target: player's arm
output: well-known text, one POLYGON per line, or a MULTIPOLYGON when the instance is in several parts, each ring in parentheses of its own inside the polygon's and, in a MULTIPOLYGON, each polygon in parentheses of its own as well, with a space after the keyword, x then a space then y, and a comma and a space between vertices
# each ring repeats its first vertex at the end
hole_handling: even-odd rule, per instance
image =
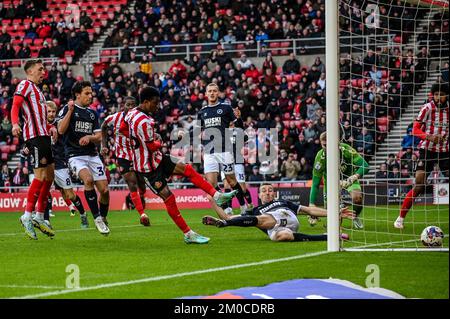
POLYGON ((344 148, 343 152, 347 152, 347 154, 351 159, 351 165, 358 168, 356 172, 352 175, 347 178, 347 180, 341 182, 341 186, 344 188, 348 187, 368 173, 369 169, 369 165, 365 159, 354 149, 351 146, 344 144, 344 148))
POLYGON ((102 124, 101 127, 101 152, 104 156, 105 155, 109 152, 107 138, 108 138, 108 134, 107 133, 110 122, 111 115, 109 116, 108 116, 102 124))
POLYGON ((309 202, 310 202, 310 206, 316 204, 318 192, 319 192, 320 183, 322 179, 323 175, 323 169, 322 167, 323 163, 321 163, 320 156, 320 151, 316 156, 313 169, 312 186, 311 186, 309 202))
POLYGON ((151 152, 154 152, 159 150, 162 146, 162 142, 160 138, 158 138, 154 132, 154 130, 151 124, 145 121, 144 120, 142 124, 140 124, 141 128, 137 130, 137 134, 138 134, 140 139, 144 142, 151 152))
MULTIPOLYGON (((312 206, 302 206, 300 205, 297 212, 298 215, 307 215, 315 217, 326 217, 327 215, 327 210, 323 208, 312 206)), ((345 218, 352 219, 356 216, 353 212, 349 211, 347 208, 344 208, 340 209, 340 214, 341 218, 345 218)))
POLYGON ((219 218, 223 220, 227 220, 241 216, 242 215, 227 215, 222 208, 217 205, 215 201, 211 196, 207 195, 208 198, 214 211, 216 212, 219 218))
POLYGON ((13 126, 12 129, 12 134, 17 137, 21 134, 21 129, 19 123, 19 117, 20 111, 25 100, 23 96, 21 95, 15 94, 17 95, 14 95, 12 107, 11 112, 11 122, 13 126))
POLYGON ((59 115, 58 125, 57 130, 58 130, 58 134, 63 135, 66 133, 69 127, 71 118, 74 110, 74 105, 73 101, 69 101, 69 102, 61 111, 59 115))
POLYGON ((90 143, 96 144, 101 142, 102 138, 102 134, 99 123, 96 113, 94 113, 94 121, 93 134, 84 136, 79 140, 79 144, 82 146, 86 146, 90 143))

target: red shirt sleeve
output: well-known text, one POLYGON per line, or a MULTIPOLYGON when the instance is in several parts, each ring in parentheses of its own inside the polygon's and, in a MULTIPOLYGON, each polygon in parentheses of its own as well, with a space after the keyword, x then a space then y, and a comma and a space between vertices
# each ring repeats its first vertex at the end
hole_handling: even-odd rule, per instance
POLYGON ((418 122, 420 121, 415 121, 414 123, 412 132, 413 136, 419 137, 419 138, 423 140, 426 139, 427 135, 422 129, 422 123, 418 122))
POLYGON ((11 123, 14 125, 19 123, 19 113, 21 109, 24 102, 24 97, 20 95, 15 95, 13 99, 13 103, 11 111, 11 123))

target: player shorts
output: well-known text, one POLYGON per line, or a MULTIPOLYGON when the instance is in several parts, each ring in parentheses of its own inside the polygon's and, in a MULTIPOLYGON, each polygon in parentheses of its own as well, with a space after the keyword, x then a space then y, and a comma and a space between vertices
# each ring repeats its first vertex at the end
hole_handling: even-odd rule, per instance
POLYGON ((274 241, 276 236, 276 233, 283 230, 289 230, 292 232, 297 232, 299 227, 299 222, 296 215, 289 211, 284 209, 280 209, 266 214, 272 215, 276 221, 276 225, 271 229, 267 232, 270 239, 274 241))
POLYGON ((131 161, 121 158, 117 158, 117 162, 119 167, 119 173, 123 175, 128 173, 131 171, 132 171, 133 164, 131 161))
POLYGON ((172 160, 170 156, 164 155, 158 167, 154 171, 147 173, 137 172, 138 177, 143 179, 148 187, 158 196, 162 190, 167 186, 167 179, 171 177, 175 168, 177 160, 172 160))
POLYGON ((55 170, 55 177, 54 182, 56 190, 57 189, 72 189, 73 187, 71 179, 70 174, 69 168, 65 168, 61 169, 55 170))
POLYGON ((79 172, 83 169, 87 169, 91 172, 94 181, 107 180, 107 176, 105 172, 105 168, 99 156, 93 156, 85 155, 83 156, 77 156, 69 158, 68 162, 70 170, 75 174, 75 176, 79 177, 79 172))
POLYGON ((229 152, 224 152, 221 153, 204 154, 204 173, 210 173, 214 172, 218 173, 223 171, 225 175, 229 175, 234 174, 235 165, 234 164, 234 159, 233 155, 229 152))
MULTIPOLYGON (((246 180, 245 169, 243 164, 235 164, 234 168, 235 174, 236 179, 238 183, 245 183, 246 180)), ((225 175, 223 171, 222 170, 221 175, 222 180, 226 179, 225 178, 225 175)))
POLYGON ((54 161, 51 144, 51 140, 50 136, 39 136, 29 140, 25 142, 26 147, 28 148, 31 159, 31 163, 33 168, 43 168, 55 162, 54 161))
POLYGON ((435 164, 438 164, 440 169, 445 176, 449 176, 449 152, 434 152, 420 148, 419 153, 419 159, 415 171, 421 170, 426 172, 427 177, 433 170, 435 164))

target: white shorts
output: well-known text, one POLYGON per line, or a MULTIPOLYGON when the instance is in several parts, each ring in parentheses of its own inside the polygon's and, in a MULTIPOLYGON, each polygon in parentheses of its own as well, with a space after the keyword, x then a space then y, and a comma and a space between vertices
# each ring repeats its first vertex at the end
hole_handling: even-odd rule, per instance
POLYGON ((56 186, 62 189, 73 189, 72 182, 70 177, 70 173, 69 168, 63 168, 65 169, 61 169, 55 170, 55 177, 54 181, 55 185, 56 186))
POLYGON ((283 209, 279 209, 273 212, 269 212, 265 213, 274 217, 276 221, 276 225, 272 229, 268 230, 268 234, 270 239, 274 241, 276 237, 276 233, 283 230, 283 231, 287 230, 293 232, 291 233, 297 232, 299 227, 299 223, 296 215, 291 212, 291 211, 283 209))
POLYGON ((79 178, 79 172, 83 169, 87 169, 91 172, 94 181, 104 180, 108 179, 105 173, 105 169, 103 164, 99 157, 100 156, 78 156, 69 158, 68 162, 70 170, 79 178))
MULTIPOLYGON (((235 164, 234 166, 235 176, 238 183, 245 183, 246 179, 245 173, 245 169, 243 164, 235 164)), ((225 179, 225 175, 223 171, 221 173, 222 180, 224 180, 225 179)))
POLYGON ((234 174, 234 160, 233 155, 229 152, 224 152, 222 153, 204 154, 204 173, 210 173, 214 172, 218 173, 223 171, 225 175, 229 175, 234 174))

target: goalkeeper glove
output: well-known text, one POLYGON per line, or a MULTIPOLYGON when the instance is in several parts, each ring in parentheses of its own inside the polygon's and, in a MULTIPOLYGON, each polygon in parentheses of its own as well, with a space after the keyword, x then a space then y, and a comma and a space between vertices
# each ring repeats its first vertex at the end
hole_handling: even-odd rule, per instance
POLYGON ((347 180, 343 181, 340 182, 341 186, 341 188, 347 188, 352 185, 355 181, 357 181, 359 177, 357 176, 359 175, 355 174, 347 178, 347 180))

